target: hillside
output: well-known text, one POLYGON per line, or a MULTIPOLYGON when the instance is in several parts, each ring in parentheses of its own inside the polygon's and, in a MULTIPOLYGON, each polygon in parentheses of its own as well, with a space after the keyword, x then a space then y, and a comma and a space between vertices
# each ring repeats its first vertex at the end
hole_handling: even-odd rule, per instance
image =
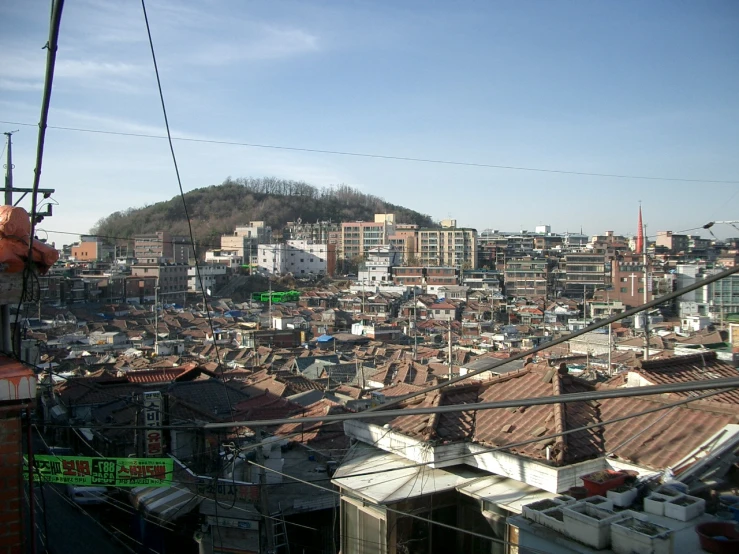
MULTIPOLYGON (((287 222, 301 218, 304 223, 322 220, 340 221, 373 220, 374 213, 396 213, 397 222, 433 226, 431 218, 407 208, 391 204, 378 197, 362 193, 345 185, 327 188, 318 188, 305 183, 271 178, 228 179, 222 184, 194 190, 184 194, 199 251, 220 246, 220 235, 233 232, 234 228, 252 221, 264 221, 276 231, 281 230, 287 222)), ((116 212, 98 221, 90 233, 110 237, 132 237, 136 234, 165 230, 175 235, 187 235, 188 231, 182 200, 177 196, 170 200, 143 207, 116 212)))

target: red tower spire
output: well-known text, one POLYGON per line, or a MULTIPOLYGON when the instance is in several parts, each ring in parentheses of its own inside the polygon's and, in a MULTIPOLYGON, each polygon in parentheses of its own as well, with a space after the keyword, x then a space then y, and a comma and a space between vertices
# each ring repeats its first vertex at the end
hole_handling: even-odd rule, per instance
POLYGON ((644 253, 645 250, 643 228, 642 216, 641 205, 639 208, 638 224, 638 228, 636 244, 636 253, 644 253))

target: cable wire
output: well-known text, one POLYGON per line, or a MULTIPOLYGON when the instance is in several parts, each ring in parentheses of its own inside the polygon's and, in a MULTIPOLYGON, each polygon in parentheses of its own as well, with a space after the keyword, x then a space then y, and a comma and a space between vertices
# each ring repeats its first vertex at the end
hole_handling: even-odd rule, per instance
MULTIPOLYGON (((50 128, 67 131, 144 138, 175 140, 185 142, 237 146, 252 148, 280 150, 363 158, 420 163, 507 170, 606 178, 613 178, 633 180, 666 181, 692 183, 730 184, 739 184, 737 180, 696 179, 686 178, 591 172, 507 165, 416 157, 323 149, 231 141, 176 137, 172 137, 143 133, 137 133, 73 127, 56 126, 50 128)), ((29 123, 0 120, 2 124, 25 126, 33 126, 29 123)))

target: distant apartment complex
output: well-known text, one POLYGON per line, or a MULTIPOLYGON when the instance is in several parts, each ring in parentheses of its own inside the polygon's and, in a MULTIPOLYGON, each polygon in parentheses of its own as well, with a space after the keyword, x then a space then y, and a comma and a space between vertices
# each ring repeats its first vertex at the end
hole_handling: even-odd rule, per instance
POLYGON ((257 269, 260 273, 274 275, 292 274, 296 276, 307 275, 326 275, 329 271, 329 254, 333 247, 327 244, 316 244, 306 240, 289 240, 285 243, 261 244, 257 246, 257 269))
POLYGON ((177 263, 188 263, 191 256, 191 247, 189 237, 174 236, 166 231, 159 231, 152 233, 135 235, 134 240, 134 256, 139 264, 177 263))
POLYGON ((444 266, 461 267, 467 269, 477 269, 477 233, 475 229, 457 227, 455 219, 441 221, 441 229, 434 229, 422 228, 417 231, 417 256, 422 265, 435 266, 444 266))
POLYGON ((341 232, 339 256, 345 259, 349 259, 366 256, 367 252, 374 248, 388 244, 390 235, 395 232, 395 214, 375 214, 374 221, 370 222, 358 221, 341 223, 341 232))
POLYGON ((254 221, 245 226, 236 227, 233 234, 221 236, 221 250, 235 253, 234 255, 240 257, 247 263, 251 263, 254 257, 257 253, 257 246, 261 244, 270 244, 272 241, 272 228, 266 225, 264 221, 254 221))

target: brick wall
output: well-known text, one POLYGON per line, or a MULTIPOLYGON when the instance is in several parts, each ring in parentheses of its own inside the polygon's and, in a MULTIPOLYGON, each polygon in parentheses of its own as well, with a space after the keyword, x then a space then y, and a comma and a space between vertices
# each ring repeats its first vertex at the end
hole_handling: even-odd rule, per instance
POLYGON ((0 408, 0 554, 6 554, 23 552, 23 541, 21 505, 23 481, 21 473, 22 439, 21 420, 19 408, 0 408))

